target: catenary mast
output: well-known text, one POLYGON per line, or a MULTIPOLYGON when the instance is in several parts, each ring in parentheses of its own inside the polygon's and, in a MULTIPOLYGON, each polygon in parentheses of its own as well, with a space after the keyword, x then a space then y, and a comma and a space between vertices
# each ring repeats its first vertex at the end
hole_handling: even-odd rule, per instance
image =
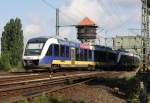
POLYGON ((143 37, 143 52, 142 50, 143 58, 143 62, 142 66, 143 64, 141 71, 145 71, 144 72, 148 70, 148 66, 149 56, 149 10, 148 10, 150 5, 148 1, 150 0, 142 0, 142 20, 141 33, 143 37))

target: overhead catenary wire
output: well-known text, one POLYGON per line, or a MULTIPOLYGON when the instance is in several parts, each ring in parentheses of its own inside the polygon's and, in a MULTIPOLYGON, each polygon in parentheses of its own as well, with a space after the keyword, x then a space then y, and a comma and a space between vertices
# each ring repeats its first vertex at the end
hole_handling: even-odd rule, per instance
POLYGON ((54 6, 45 0, 41 0, 44 4, 54 9, 56 9, 54 6))
MULTIPOLYGON (((100 5, 99 9, 101 7, 102 10, 106 12, 104 13, 108 16, 105 17, 109 20, 110 18, 109 17, 113 15, 110 11, 110 9, 109 11, 107 7, 106 9, 104 2, 100 0, 99 1, 100 5)), ((113 23, 112 19, 110 22, 113 23)), ((108 31, 107 29, 106 31, 108 31)), ((104 27, 103 26, 103 28, 104 28, 104 27)), ((110 30, 109 29, 109 31, 110 31, 110 30)))
MULTIPOLYGON (((124 25, 124 23, 121 18, 120 15, 117 14, 116 11, 115 11, 114 6, 113 9, 111 8, 111 11, 110 8, 108 7, 108 5, 105 5, 105 7, 103 6, 103 10, 106 11, 106 13, 108 13, 109 15, 113 17, 116 17, 118 21, 119 20, 119 22, 121 22, 121 25, 124 25), (113 11, 114 10, 114 11, 113 11)), ((104 2, 104 0, 102 0, 101 2, 104 2)), ((111 5, 112 3, 110 3, 111 5)), ((104 3, 103 3, 104 4, 104 3)))
MULTIPOLYGON (((75 22, 76 23, 77 22, 77 18, 78 18, 75 14, 75 16, 66 15, 66 13, 61 10, 59 10, 60 14, 61 14, 67 18, 69 18, 75 22)), ((107 12, 105 13, 109 16, 107 17, 112 16, 114 15, 108 8, 104 7, 102 3, 100 2, 102 1, 99 1, 101 4, 102 9, 105 11, 107 12)), ((41 0, 43 3, 55 10, 56 10, 56 7, 52 4, 49 2, 47 1, 49 0, 41 0)), ((86 14, 81 11, 81 10, 77 8, 76 10, 81 14, 79 15, 88 16, 86 14)), ((59 27, 72 27, 77 25, 59 25, 59 27)), ((112 22, 111 20, 110 22, 112 22)), ((108 17, 108 19, 109 19, 109 18, 108 17)), ((65 19, 64 20, 65 22, 65 19)), ((68 23, 68 20, 67 21, 68 23)), ((103 28, 104 28, 104 27, 103 26, 103 28)), ((105 29, 105 31, 106 31, 106 30, 105 29)), ((108 30, 107 29, 107 31, 108 31, 108 30)))
MULTIPOLYGON (((42 0, 43 3, 49 7, 56 11, 56 36, 60 36, 59 35, 62 30, 59 28, 62 27, 60 28, 65 27, 72 27, 77 25, 60 25, 59 21, 60 13, 66 17, 66 18, 70 18, 72 22, 73 21, 76 22, 76 19, 72 18, 72 17, 67 15, 59 9, 54 6, 49 2, 46 0, 42 0)), ((65 19, 64 20, 65 22, 65 19)))
MULTIPOLYGON (((60 13, 64 16, 68 18, 69 18, 75 22, 77 22, 76 18, 73 18, 73 16, 66 15, 66 13, 65 13, 61 10, 59 10, 59 14, 60 13)), ((51 4, 51 3, 46 0, 41 0, 44 4, 55 10, 56 10, 56 7, 51 4)), ((74 15, 74 17, 75 17, 75 16, 74 15)))
MULTIPOLYGON (((42 0, 43 3, 55 10, 58 9, 56 7, 51 4, 51 3, 46 0, 42 0)), ((66 16, 66 12, 65 14, 62 10, 59 10, 60 13, 66 17, 68 17, 76 22, 77 22, 77 20, 71 16, 67 15, 66 16)), ((78 26, 73 24, 71 25, 59 25, 59 27, 69 27, 78 26)), ((88 16, 86 14, 77 8, 75 9, 81 14, 79 15, 88 16)), ((98 24, 97 26, 99 26, 98 24)), ((75 16, 74 15, 74 17, 75 17, 75 16)), ((77 16, 76 17, 77 19, 77 16)))
MULTIPOLYGON (((128 22, 130 19, 135 17, 135 15, 131 15, 131 17, 130 16, 129 14, 128 17, 129 19, 124 20, 122 20, 122 19, 118 14, 121 14, 121 9, 122 9, 120 5, 117 0, 112 0, 112 3, 110 4, 115 4, 115 6, 113 5, 115 7, 112 7, 116 9, 114 9, 116 13, 116 15, 118 15, 119 18, 118 18, 121 23, 118 27, 120 27, 125 26, 123 27, 127 26, 128 22)), ((125 28, 128 30, 128 27, 125 28)), ((137 7, 139 6, 134 5, 137 7)), ((134 11, 135 13, 135 8, 134 11)), ((128 9, 127 7, 126 9, 128 9)), ((139 11, 139 10, 138 9, 138 11, 139 11)))
MULTIPOLYGON (((104 4, 104 0, 99 0, 100 3, 103 10, 104 10, 108 17, 112 16, 117 18, 117 20, 121 23, 116 27, 121 27, 126 26, 128 22, 127 23, 128 19, 126 20, 122 20, 122 19, 119 14, 121 13, 117 10, 120 10, 120 6, 117 5, 119 5, 118 2, 113 0, 111 4, 112 4, 116 4, 114 8, 114 5, 113 5, 113 10, 114 10, 113 12, 111 8, 111 11, 109 7, 106 6, 109 6, 104 4), (117 9, 114 9, 115 8, 117 7, 117 9), (113 3, 113 2, 114 2, 115 3, 113 3), (118 14, 118 12, 119 12, 119 13, 118 14)), ((110 21, 112 24, 112 20, 110 21)), ((111 19, 113 18, 109 18, 111 19)))

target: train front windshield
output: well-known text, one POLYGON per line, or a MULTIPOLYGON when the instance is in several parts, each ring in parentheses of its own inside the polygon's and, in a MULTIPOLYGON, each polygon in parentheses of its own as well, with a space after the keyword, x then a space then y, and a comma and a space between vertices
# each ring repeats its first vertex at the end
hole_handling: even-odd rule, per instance
POLYGON ((24 55, 32 56, 39 55, 41 54, 44 44, 45 43, 28 43, 25 50, 25 54, 24 55))

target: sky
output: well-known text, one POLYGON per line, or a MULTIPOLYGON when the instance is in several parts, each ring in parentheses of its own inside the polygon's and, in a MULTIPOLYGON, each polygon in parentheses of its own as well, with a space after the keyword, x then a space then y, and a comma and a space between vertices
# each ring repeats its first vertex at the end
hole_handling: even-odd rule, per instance
MULTIPOLYGON (((55 8, 59 8, 60 10, 60 25, 75 25, 79 23, 84 17, 88 17, 92 19, 99 27, 98 31, 97 32, 100 38, 107 36, 105 37, 110 37, 118 35, 131 35, 135 33, 139 33, 139 31, 131 31, 128 29, 132 28, 139 29, 141 26, 141 0, 1 0, 0 3, 0 38, 4 27, 8 21, 12 18, 16 18, 16 17, 20 18, 22 22, 23 30, 25 41, 29 39, 29 38, 41 36, 50 36, 55 35, 55 8)), ((64 28, 60 28, 60 36, 66 38, 66 37, 72 40, 76 40, 76 28, 72 27, 66 27, 64 28)))

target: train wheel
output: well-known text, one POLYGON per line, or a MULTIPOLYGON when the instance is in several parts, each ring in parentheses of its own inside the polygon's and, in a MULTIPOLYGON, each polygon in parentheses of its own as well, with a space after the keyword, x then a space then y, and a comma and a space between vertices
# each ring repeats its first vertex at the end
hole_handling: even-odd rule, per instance
POLYGON ((57 72, 55 71, 60 70, 60 66, 58 65, 52 65, 50 66, 52 67, 48 68, 49 72, 57 72))
POLYGON ((24 67, 26 72, 32 72, 32 71, 31 67, 26 66, 24 67))
POLYGON ((49 70, 47 71, 51 73, 52 72, 52 68, 50 67, 46 68, 49 70))
POLYGON ((95 67, 91 65, 88 65, 88 70, 90 71, 94 71, 95 69, 95 67))

